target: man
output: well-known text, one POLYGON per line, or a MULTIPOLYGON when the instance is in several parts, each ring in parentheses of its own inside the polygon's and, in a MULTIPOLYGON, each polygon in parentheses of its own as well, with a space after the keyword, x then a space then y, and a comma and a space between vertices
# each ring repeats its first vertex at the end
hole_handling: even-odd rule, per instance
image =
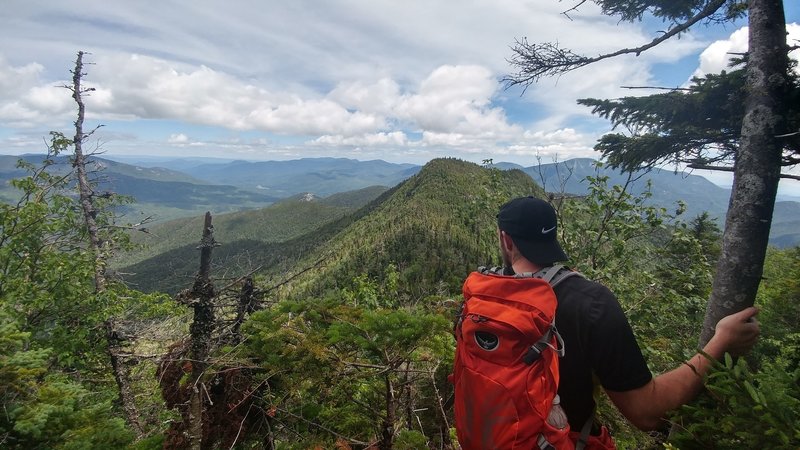
MULTIPOLYGON (((652 430, 660 427, 665 414, 692 400, 703 388, 702 378, 709 370, 711 362, 699 353, 672 371, 653 377, 648 368, 628 322, 615 296, 603 285, 578 277, 569 277, 554 288, 557 297, 556 324, 563 339, 566 353, 560 362, 560 383, 558 394, 572 430, 580 430, 594 414, 593 377, 597 379, 621 413, 634 425, 643 430, 652 430)), ((506 271, 516 273, 535 272, 568 258, 557 241, 557 224, 555 211, 549 203, 532 197, 516 198, 502 206, 497 216, 500 247, 506 271)), ((735 356, 748 352, 756 342, 759 334, 759 326, 754 317, 759 310, 752 307, 722 319, 717 325, 715 334, 702 351, 718 360, 727 352, 735 356)))

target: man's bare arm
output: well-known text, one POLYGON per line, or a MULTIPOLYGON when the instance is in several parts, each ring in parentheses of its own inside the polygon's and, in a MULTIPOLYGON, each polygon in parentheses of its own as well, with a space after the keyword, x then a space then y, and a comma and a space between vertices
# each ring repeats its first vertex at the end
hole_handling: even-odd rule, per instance
MULTIPOLYGON (((666 413, 679 407, 695 398, 703 388, 703 379, 713 363, 704 354, 698 353, 685 363, 678 367, 654 378, 643 387, 629 391, 621 392, 607 391, 608 396, 624 416, 635 426, 643 430, 655 430, 662 424, 662 420, 666 413)), ((759 325, 754 316, 758 313, 758 308, 750 307, 724 318, 718 323, 714 336, 702 350, 714 359, 721 359, 726 352, 738 357, 749 352, 758 339, 759 325)))

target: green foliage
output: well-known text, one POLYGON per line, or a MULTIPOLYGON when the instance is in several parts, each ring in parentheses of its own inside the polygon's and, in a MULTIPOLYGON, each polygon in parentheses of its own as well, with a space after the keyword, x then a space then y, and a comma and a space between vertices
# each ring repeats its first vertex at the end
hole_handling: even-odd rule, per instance
POLYGON ((21 332, 4 308, 0 310, 0 399, 3 412, 0 416, 0 441, 6 449, 95 449, 120 448, 132 441, 133 436, 125 427, 123 421, 111 414, 111 402, 108 393, 88 391, 78 383, 52 370, 50 363, 52 350, 43 348, 31 348, 30 333, 21 332))
POLYGON ((0 298, 20 323, 25 323, 28 330, 36 331, 32 338, 54 349, 56 358, 66 365, 79 364, 75 357, 90 351, 87 336, 93 325, 86 315, 93 298, 93 257, 82 245, 82 225, 74 201, 60 191, 64 186, 64 179, 51 176, 46 170, 52 160, 46 160, 42 168, 21 164, 32 172, 30 176, 14 181, 15 186, 22 190, 22 197, 17 204, 0 204, 0 298))
POLYGON ((397 450, 416 450, 426 448, 428 441, 424 434, 417 431, 409 430, 401 430, 398 434, 397 438, 394 443, 393 448, 397 450))
POLYGON ((705 214, 687 224, 678 219, 684 208, 679 204, 674 215, 667 213, 666 209, 649 205, 650 190, 634 195, 628 191, 629 184, 609 186, 607 176, 587 177, 590 192, 586 197, 565 198, 557 205, 561 220, 560 239, 574 267, 592 279, 602 282, 613 290, 625 309, 652 369, 658 372, 670 369, 685 357, 685 352, 695 347, 697 328, 702 319, 711 285, 711 270, 719 238, 719 230, 705 214))
MULTIPOLYGON (((21 160, 18 165, 29 174, 11 182, 21 192, 17 202, 0 204, 0 317, 5 353, 1 357, 0 376, 9 388, 3 390, 4 423, 0 426, 10 448, 121 448, 133 438, 112 403, 119 396, 111 374, 104 323, 110 318, 148 320, 171 313, 162 295, 145 295, 112 282, 104 292, 96 294, 93 280, 95 257, 87 248, 87 237, 79 206, 71 193, 68 175, 55 175, 50 171, 58 152, 67 145, 64 136, 54 132, 50 155, 39 167, 21 160)), ((114 225, 114 216, 107 213, 113 206, 114 199, 99 199, 95 205, 105 251, 110 252, 126 245, 126 239, 114 225)))
MULTIPOLYGON (((659 94, 610 100, 580 99, 577 103, 592 107, 593 113, 609 120, 615 128, 624 128, 628 133, 610 133, 603 136, 595 147, 612 166, 628 171, 634 171, 642 167, 653 167, 667 162, 709 164, 717 162, 733 163, 739 147, 745 106, 741 99, 746 96, 745 73, 743 67, 734 70, 693 79, 689 92, 675 91, 659 94)), ((781 141, 784 148, 783 165, 794 165, 800 150, 800 137, 788 136, 781 141)), ((800 104, 800 85, 795 74, 787 85, 787 106, 800 104)), ((800 124, 800 110, 795 108, 787 112, 787 130, 797 129, 800 124)))
MULTIPOLYGON (((603 14, 619 16, 624 21, 641 21, 646 14, 651 15, 674 25, 687 20, 697 14, 706 7, 708 2, 700 0, 634 0, 630 1, 608 0, 594 0, 602 9, 603 14)), ((731 20, 744 14, 744 2, 736 1, 731 1, 726 3, 720 17, 727 20, 731 20)))
POLYGON ((758 373, 752 373, 744 359, 734 360, 727 354, 724 363, 717 363, 707 381, 708 394, 695 404, 682 408, 683 418, 673 435, 672 442, 682 449, 733 449, 750 448, 795 449, 800 445, 800 370, 788 371, 784 361, 766 361, 758 373))
POLYGON ((654 253, 655 249, 651 242, 652 238, 665 230, 671 217, 665 209, 648 205, 649 189, 635 196, 628 191, 628 184, 609 186, 607 176, 586 177, 589 184, 589 193, 586 197, 565 198, 555 207, 560 216, 560 241, 565 250, 577 267, 591 278, 604 283, 608 283, 615 289, 614 281, 634 277, 643 272, 649 259, 646 255, 654 253), (643 256, 631 258, 632 253, 643 256))
POLYGON ((770 249, 765 262, 764 277, 758 296, 762 334, 761 340, 752 355, 735 361, 729 357, 714 366, 714 370, 707 380, 707 392, 696 402, 682 409, 679 418, 680 423, 671 436, 676 446, 683 449, 700 448, 718 449, 757 448, 795 449, 800 445, 800 336, 796 319, 800 311, 800 248, 783 250, 770 249))
POLYGON ((281 302, 271 309, 256 314, 246 325, 249 352, 268 372, 269 391, 264 400, 275 409, 282 428, 277 435, 297 443, 296 432, 303 437, 299 449, 315 443, 330 447, 339 438, 354 444, 380 441, 395 448, 420 448, 438 432, 441 419, 441 397, 436 393, 447 388, 443 384, 444 367, 449 367, 453 344, 448 331, 452 325, 433 298, 423 302, 411 302, 398 296, 396 289, 397 271, 389 265, 383 285, 362 275, 354 278, 349 286, 328 293, 324 298, 281 302))
POLYGON ((797 319, 800 315, 800 246, 795 248, 783 250, 769 249, 765 262, 763 276, 764 280, 760 286, 757 301, 762 310, 759 316, 759 320, 770 325, 762 330, 762 345, 761 350, 768 356, 773 356, 788 344, 787 338, 798 331, 797 319))
POLYGON ((37 389, 30 400, 24 406, 12 411, 10 415, 15 422, 14 429, 17 439, 9 438, 11 442, 17 441, 20 445, 11 448, 25 448, 102 449, 123 447, 131 441, 133 436, 126 428, 123 420, 110 414, 112 410, 110 398, 104 399, 86 390, 78 384, 59 377, 48 377, 37 389))
MULTIPOLYGON (((112 316, 138 314, 163 303, 163 297, 158 295, 143 295, 120 286, 96 296, 93 281, 94 257, 86 247, 85 228, 74 199, 66 193, 66 178, 50 175, 47 170, 53 161, 48 159, 38 168, 26 163, 19 163, 32 174, 13 183, 22 191, 22 198, 15 204, 0 204, 0 299, 31 334, 34 341, 53 350, 55 357, 61 365, 82 369, 104 365, 101 341, 103 337, 102 322, 112 316)), ((113 244, 106 246, 108 251, 127 241, 120 233, 108 228, 110 218, 101 212, 98 222, 106 227, 105 240, 113 244)), ((155 309, 147 314, 158 314, 155 309)))

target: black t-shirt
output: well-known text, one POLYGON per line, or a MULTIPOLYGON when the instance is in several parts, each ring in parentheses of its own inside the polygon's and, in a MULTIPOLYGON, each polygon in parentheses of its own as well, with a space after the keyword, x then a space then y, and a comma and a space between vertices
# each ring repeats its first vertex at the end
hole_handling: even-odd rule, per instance
POLYGON ((559 302, 556 313, 556 326, 564 340, 565 354, 560 361, 560 376, 559 395, 572 429, 579 431, 593 413, 595 406, 593 395, 594 386, 593 375, 606 390, 621 392, 632 390, 644 386, 652 379, 652 375, 643 357, 624 312, 612 292, 603 285, 574 275, 564 280, 554 288, 559 302))

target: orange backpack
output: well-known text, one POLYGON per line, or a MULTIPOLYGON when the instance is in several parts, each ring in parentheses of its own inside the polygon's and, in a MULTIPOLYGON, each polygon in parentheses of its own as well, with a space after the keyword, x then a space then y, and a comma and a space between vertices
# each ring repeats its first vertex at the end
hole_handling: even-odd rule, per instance
POLYGON ((507 276, 482 268, 468 276, 463 287, 464 302, 455 330, 457 344, 452 381, 455 387, 455 424, 459 442, 463 450, 512 449, 524 450, 539 449, 575 449, 575 443, 570 437, 570 428, 556 400, 559 380, 558 356, 564 354, 563 342, 555 327, 554 319, 557 302, 552 286, 577 273, 557 265, 536 273, 507 276), (556 418, 547 419, 553 409, 556 418))

